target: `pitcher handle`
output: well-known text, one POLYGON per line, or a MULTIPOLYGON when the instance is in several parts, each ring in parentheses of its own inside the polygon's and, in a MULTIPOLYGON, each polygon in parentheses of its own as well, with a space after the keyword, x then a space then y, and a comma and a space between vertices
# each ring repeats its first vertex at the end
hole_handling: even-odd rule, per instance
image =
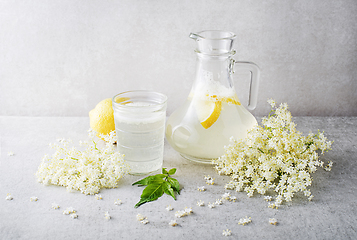
POLYGON ((241 69, 245 69, 249 71, 250 71, 250 82, 249 99, 247 108, 250 110, 254 110, 256 107, 257 103, 258 91, 260 74, 260 70, 258 66, 254 63, 250 62, 238 61, 232 60, 234 61, 234 65, 239 67, 241 69))

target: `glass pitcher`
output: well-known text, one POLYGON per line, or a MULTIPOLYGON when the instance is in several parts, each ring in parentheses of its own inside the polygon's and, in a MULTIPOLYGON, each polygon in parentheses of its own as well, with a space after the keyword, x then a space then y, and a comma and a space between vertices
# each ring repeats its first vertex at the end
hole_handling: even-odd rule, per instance
POLYGON ((171 114, 167 121, 166 130, 166 137, 171 146, 185 158, 194 162, 207 163, 211 163, 212 159, 218 158, 224 154, 224 146, 229 144, 230 139, 232 136, 236 139, 244 139, 247 135, 247 131, 255 126, 257 122, 253 115, 240 103, 233 85, 233 67, 244 68, 251 72, 251 77, 248 109, 252 110, 256 107, 259 79, 259 67, 253 63, 247 62, 238 62, 231 58, 236 53, 232 48, 233 42, 236 36, 232 32, 218 31, 204 31, 196 33, 191 33, 189 37, 197 41, 198 47, 195 51, 197 55, 197 60, 196 77, 191 90, 187 99, 183 105, 171 114))

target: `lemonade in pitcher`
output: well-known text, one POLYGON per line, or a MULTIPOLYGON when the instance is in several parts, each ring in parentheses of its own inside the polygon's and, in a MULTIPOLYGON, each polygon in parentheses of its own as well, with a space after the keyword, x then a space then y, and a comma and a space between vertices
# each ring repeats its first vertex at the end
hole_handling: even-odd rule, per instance
POLYGON ((212 159, 218 158, 224 154, 224 147, 230 143, 230 138, 241 139, 246 138, 248 131, 254 127, 257 123, 255 118, 246 108, 242 106, 236 94, 233 84, 232 77, 234 64, 248 69, 251 73, 250 103, 247 107, 254 110, 256 103, 259 69, 255 64, 246 62, 236 62, 230 58, 236 52, 231 49, 235 35, 229 32, 217 31, 204 31, 197 34, 191 34, 191 38, 195 39, 198 43, 197 54, 197 63, 196 78, 188 98, 182 106, 172 113, 167 122, 166 129, 166 137, 171 146, 185 158, 192 161, 203 163, 211 163, 212 159))

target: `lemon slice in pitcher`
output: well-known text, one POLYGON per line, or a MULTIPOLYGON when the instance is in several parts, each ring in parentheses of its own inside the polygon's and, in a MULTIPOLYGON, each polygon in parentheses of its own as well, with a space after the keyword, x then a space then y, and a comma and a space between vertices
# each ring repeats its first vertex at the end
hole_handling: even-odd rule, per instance
POLYGON ((220 102, 219 100, 214 101, 206 100, 204 101, 199 101, 199 104, 196 104, 196 110, 198 118, 202 126, 206 129, 207 129, 213 125, 218 119, 220 115, 222 108, 221 100, 220 102))

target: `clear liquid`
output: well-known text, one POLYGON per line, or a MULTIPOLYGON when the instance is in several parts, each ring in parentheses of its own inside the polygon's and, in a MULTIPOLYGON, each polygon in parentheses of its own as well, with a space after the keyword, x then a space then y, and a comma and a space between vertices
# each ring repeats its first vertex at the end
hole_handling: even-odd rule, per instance
MULTIPOLYGON (((165 130, 165 118, 166 120, 165 112, 153 112, 145 114, 144 115, 119 113, 115 112, 115 124, 117 139, 117 147, 120 153, 126 155, 124 157, 130 168, 130 173, 134 175, 148 174, 161 168, 163 163, 164 138, 165 130)), ((144 106, 137 103, 134 104, 138 106, 144 106)), ((142 111, 139 108, 138 111, 142 111)))
MULTIPOLYGON (((202 126, 197 116, 197 110, 192 103, 192 98, 189 97, 183 106, 175 111, 170 117, 167 122, 166 133, 166 137, 171 146, 184 157, 193 161, 210 163, 211 159, 218 158, 224 154, 224 146, 229 145, 229 141, 232 136, 236 139, 242 139, 246 138, 248 130, 252 129, 257 123, 253 115, 241 105, 224 102, 222 102, 222 109, 219 117, 215 123, 210 127, 206 129, 202 126)), ((233 98, 238 99, 235 95, 233 98)))

